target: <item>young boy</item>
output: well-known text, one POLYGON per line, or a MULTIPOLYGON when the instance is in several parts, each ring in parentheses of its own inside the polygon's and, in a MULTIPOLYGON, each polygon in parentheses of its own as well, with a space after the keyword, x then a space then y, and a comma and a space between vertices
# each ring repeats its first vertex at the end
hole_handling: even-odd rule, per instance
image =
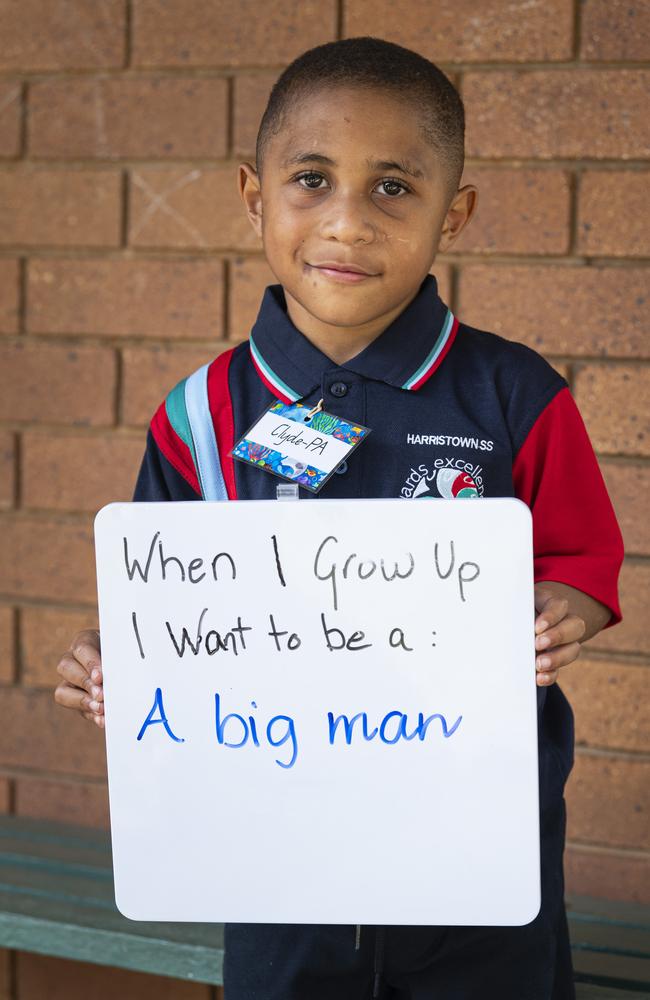
MULTIPOLYGON (((217 357, 208 370, 209 405, 230 499, 274 498, 277 478, 228 456, 231 447, 274 400, 301 401, 371 427, 372 434, 321 490, 322 497, 445 497, 518 496, 533 513, 538 698, 542 869, 542 907, 536 919, 524 927, 398 927, 358 929, 343 926, 227 925, 225 970, 226 1000, 362 1000, 372 997, 454 1000, 564 1000, 574 995, 563 895, 564 784, 573 763, 572 709, 555 683, 559 669, 577 659, 582 641, 621 619, 616 588, 622 553, 621 536, 584 426, 563 378, 529 348, 459 322, 438 295, 437 281, 429 272, 438 250, 447 251, 476 211, 477 189, 471 184, 458 189, 463 167, 464 113, 458 92, 435 66, 412 51, 375 38, 353 38, 313 48, 294 61, 275 83, 257 136, 257 169, 247 162, 239 166, 240 194, 278 284, 267 287, 249 341, 217 357)), ((181 391, 176 388, 153 416, 134 497, 138 500, 197 500, 201 497, 181 391)), ((56 700, 103 726, 99 635, 89 631, 78 634, 60 663, 56 700)))

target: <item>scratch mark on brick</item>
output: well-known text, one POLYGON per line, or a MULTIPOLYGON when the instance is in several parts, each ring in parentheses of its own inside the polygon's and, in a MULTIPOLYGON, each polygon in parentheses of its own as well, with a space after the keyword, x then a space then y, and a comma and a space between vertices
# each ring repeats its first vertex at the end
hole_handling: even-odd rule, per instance
POLYGON ((209 245, 198 229, 186 219, 175 209, 167 203, 166 199, 172 194, 198 179, 203 174, 201 170, 196 169, 185 174, 164 190, 156 193, 136 171, 132 172, 133 183, 140 189, 149 200, 149 204, 140 217, 137 223, 132 229, 130 235, 131 240, 135 239, 149 220, 160 210, 169 216, 200 246, 204 247, 209 245))
MULTIPOLYGON (((71 12, 69 0, 63 0, 62 4, 63 10, 63 23, 74 23, 80 30, 80 40, 90 55, 94 57, 98 66, 106 65, 106 54, 101 51, 95 43, 77 9, 71 12)), ((95 5, 100 8, 98 12, 90 9, 103 29, 110 25, 113 20, 111 7, 107 5, 106 0, 95 0, 95 5)))
POLYGON ((0 114, 12 103, 17 100, 20 94, 20 86, 18 86, 5 95, 5 96, 0 102, 0 114))
POLYGON ((96 78, 94 82, 93 93, 95 136, 95 156, 110 156, 111 152, 106 131, 105 110, 103 88, 103 82, 100 78, 96 78))

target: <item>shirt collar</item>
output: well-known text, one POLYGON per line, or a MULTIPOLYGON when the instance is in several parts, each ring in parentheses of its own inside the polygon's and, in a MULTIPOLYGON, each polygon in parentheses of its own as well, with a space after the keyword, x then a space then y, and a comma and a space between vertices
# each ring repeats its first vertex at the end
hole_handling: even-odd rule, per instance
POLYGON ((318 349, 295 327, 287 313, 284 292, 281 284, 267 285, 250 338, 251 356, 258 374, 270 391, 286 402, 294 402, 310 394, 320 383, 324 371, 339 368, 409 391, 418 390, 435 372, 451 347, 458 329, 458 321, 440 298, 435 275, 427 274, 414 298, 377 339, 351 360, 338 366, 318 349))

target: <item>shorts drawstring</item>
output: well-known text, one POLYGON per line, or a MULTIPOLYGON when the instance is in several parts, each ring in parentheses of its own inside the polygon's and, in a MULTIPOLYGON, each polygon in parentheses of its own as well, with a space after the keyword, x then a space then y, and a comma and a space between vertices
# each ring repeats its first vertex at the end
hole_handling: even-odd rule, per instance
POLYGON ((376 927, 376 934, 374 964, 374 969, 373 1000, 377 1000, 380 996, 380 992, 383 969, 384 965, 385 927, 376 927))
MULTIPOLYGON (((379 925, 376 929, 374 959, 374 973, 372 999, 377 1000, 380 996, 381 986, 384 964, 384 957, 386 928, 379 925)), ((361 925, 355 925, 355 950, 360 950, 361 930, 361 925)))

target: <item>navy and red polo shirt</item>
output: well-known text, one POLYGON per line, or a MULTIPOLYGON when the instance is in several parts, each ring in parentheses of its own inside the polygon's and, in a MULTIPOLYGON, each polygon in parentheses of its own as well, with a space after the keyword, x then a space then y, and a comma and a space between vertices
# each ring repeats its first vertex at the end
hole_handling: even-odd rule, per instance
MULTIPOLYGON (((610 626, 621 619, 616 583, 624 551, 621 534, 584 425, 565 380, 537 353, 525 346, 459 322, 439 296, 435 277, 427 275, 414 299, 374 342, 345 364, 337 365, 311 343, 290 321, 281 284, 267 286, 249 340, 218 356, 208 368, 208 397, 228 495, 232 499, 274 499, 278 478, 228 456, 233 446, 275 399, 316 404, 322 397, 324 409, 373 431, 316 496, 301 488, 303 499, 400 497, 417 502, 436 497, 451 498, 517 496, 532 510, 535 581, 552 580, 572 585, 606 605, 611 611, 610 626)), ((542 963, 551 939, 559 957, 556 981, 572 996, 568 935, 562 914, 564 821, 563 788, 573 762, 573 715, 558 684, 537 689, 542 863, 542 912, 531 926, 529 979, 533 960, 542 963)), ((301 978, 316 955, 339 934, 341 969, 349 969, 351 945, 341 928, 228 925, 226 929, 227 980, 239 997, 253 995, 249 980, 277 954, 284 956, 274 967, 280 985, 265 983, 260 996, 280 996, 298 966, 301 978)), ((193 445, 180 382, 163 401, 152 419, 134 500, 201 500, 193 458, 193 445)), ((528 928, 497 929, 495 952, 507 965, 528 928)), ((498 641, 498 628, 508 626, 505 618, 486 641, 498 641)), ((444 939, 455 942, 462 929, 444 939)), ((512 959, 513 977, 521 967, 512 959)))
MULTIPOLYGON (((229 457, 229 451, 274 399, 315 404, 322 398, 325 410, 371 428, 372 433, 322 489, 318 496, 331 498, 398 497, 411 499, 516 496, 530 507, 533 517, 535 581, 552 580, 575 586, 611 609, 610 626, 621 619, 616 583, 623 556, 622 537, 585 427, 566 382, 538 353, 523 345, 459 322, 439 295, 435 276, 426 275, 415 298, 375 341, 344 365, 337 365, 310 342, 289 319, 282 285, 267 286, 249 340, 215 358, 208 371, 209 403, 230 499, 273 499, 276 495, 277 477, 229 457)), ((175 391, 160 405, 151 422, 145 455, 135 491, 135 500, 194 500, 202 498, 192 458, 190 434, 175 391)), ((301 498, 314 499, 313 493, 300 489, 301 498)))

